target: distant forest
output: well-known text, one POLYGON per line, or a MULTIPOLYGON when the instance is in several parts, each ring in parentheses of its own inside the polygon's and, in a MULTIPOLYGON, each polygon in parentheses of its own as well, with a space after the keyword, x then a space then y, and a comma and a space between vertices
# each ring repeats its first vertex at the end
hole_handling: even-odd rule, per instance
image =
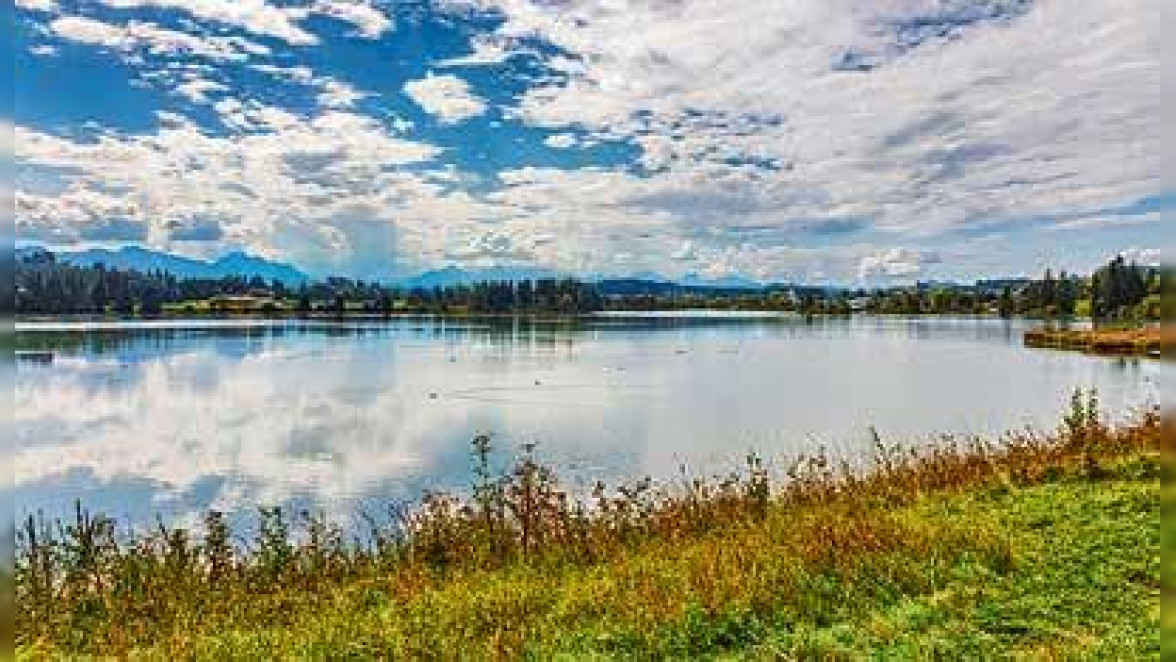
POLYGON ((298 287, 256 277, 180 278, 168 273, 113 269, 103 265, 77 266, 60 261, 47 250, 21 256, 16 265, 16 312, 25 315, 79 314, 133 316, 237 313, 299 315, 387 314, 398 313, 462 314, 580 314, 606 310, 629 311, 699 309, 790 311, 808 315, 866 313, 893 314, 987 314, 1005 316, 1074 317, 1130 321, 1160 319, 1161 290, 1170 283, 1171 270, 1135 265, 1117 257, 1088 277, 1046 271, 1040 278, 979 281, 971 285, 927 284, 868 289, 773 286, 763 288, 690 286, 623 278, 592 283, 569 278, 487 282, 442 287, 405 289, 336 276, 298 287))
POLYGON ((389 314, 393 312, 494 314, 522 313, 578 314, 602 310, 604 302, 596 287, 573 279, 544 279, 516 282, 489 282, 435 288, 397 289, 376 283, 337 277, 296 287, 258 277, 182 278, 160 271, 145 272, 107 268, 103 265, 78 266, 62 262, 46 250, 22 257, 16 269, 16 311, 25 315, 101 314, 155 316, 171 313, 204 313, 389 314))

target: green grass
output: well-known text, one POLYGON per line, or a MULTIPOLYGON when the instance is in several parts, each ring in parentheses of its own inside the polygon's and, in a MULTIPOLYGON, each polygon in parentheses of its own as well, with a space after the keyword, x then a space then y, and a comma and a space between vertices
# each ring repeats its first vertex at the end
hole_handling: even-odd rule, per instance
POLYGON ((806 650, 813 653, 883 659, 1159 659, 1159 532, 1160 510, 1155 459, 1141 457, 1118 464, 1107 479, 1096 482, 1069 479, 1022 489, 986 491, 931 501, 912 509, 912 515, 933 521, 985 522, 1007 538, 1012 554, 1012 566, 1002 571, 983 563, 967 562, 954 565, 947 581, 933 593, 903 596, 895 601, 875 601, 856 617, 825 627, 768 632, 764 642, 739 656, 754 658, 806 650))
MULTIPOLYGON (((797 576, 774 565, 759 532, 730 533, 674 551, 638 552, 614 566, 592 570, 523 570, 465 575, 404 605, 376 582, 339 591, 275 627, 204 636, 184 644, 183 651, 202 659, 242 659, 289 656, 315 658, 521 656, 536 659, 1013 659, 1159 659, 1159 501, 1154 458, 1143 457, 1118 463, 1106 479, 1095 482, 1069 475, 1047 485, 982 491, 932 499, 893 514, 895 521, 929 535, 960 534, 960 540, 930 545, 931 554, 885 553, 849 568, 826 568, 797 576), (738 557, 740 577, 724 576, 731 565, 738 557), (985 534, 969 541, 965 531, 979 529, 985 534), (491 634, 505 638, 498 650, 491 634)), ((153 651, 164 658, 171 653, 162 646, 153 651)))
POLYGON ((876 467, 866 475, 846 471, 816 457, 774 480, 752 459, 744 476, 661 491, 650 485, 630 486, 609 497, 599 492, 590 512, 559 490, 553 475, 526 456, 504 477, 483 476, 469 501, 436 495, 412 512, 402 536, 359 547, 338 540, 338 531, 315 519, 305 524, 295 542, 288 523, 270 510, 249 549, 231 549, 215 516, 204 536, 172 529, 128 543, 106 535, 104 519, 81 516, 56 538, 43 528, 36 543, 17 546, 17 654, 28 658, 112 655, 151 659, 1068 659, 1159 659, 1161 421, 1154 411, 1116 429, 1103 425, 1079 396, 1058 434, 1010 436, 997 445, 971 440, 917 453, 880 449, 876 467))

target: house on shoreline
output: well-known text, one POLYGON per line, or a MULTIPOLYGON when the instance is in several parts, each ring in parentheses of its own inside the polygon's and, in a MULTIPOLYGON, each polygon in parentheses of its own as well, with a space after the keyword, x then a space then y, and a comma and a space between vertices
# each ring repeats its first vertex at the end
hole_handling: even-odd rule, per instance
POLYGON ((208 302, 210 312, 219 313, 236 313, 240 314, 255 313, 268 313, 291 310, 290 304, 284 300, 276 298, 269 291, 261 290, 255 290, 248 293, 239 295, 219 295, 211 298, 208 302))

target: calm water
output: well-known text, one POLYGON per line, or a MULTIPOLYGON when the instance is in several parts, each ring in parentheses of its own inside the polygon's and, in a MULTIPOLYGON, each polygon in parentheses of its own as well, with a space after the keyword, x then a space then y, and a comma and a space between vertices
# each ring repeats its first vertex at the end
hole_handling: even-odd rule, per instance
POLYGON ((467 484, 469 439, 487 431, 506 452, 536 441, 541 455, 562 467, 573 480, 677 475, 682 465, 706 473, 730 469, 751 449, 780 460, 822 447, 852 458, 868 457, 871 425, 886 439, 918 442, 938 432, 993 433, 1032 424, 1052 427, 1068 394, 1077 386, 1097 386, 1110 409, 1159 400, 1159 382, 1172 383, 1172 364, 1149 360, 1104 358, 1021 347, 1022 324, 997 320, 866 318, 812 322, 767 317, 606 319, 555 322, 475 323, 423 319, 340 323, 128 323, 105 326, 21 325, 15 374, 14 476, 16 512, 65 513, 76 499, 107 513, 146 524, 157 514, 184 520, 211 506, 230 512, 251 511, 257 504, 311 506, 339 516, 366 505, 418 495, 423 489, 467 484))

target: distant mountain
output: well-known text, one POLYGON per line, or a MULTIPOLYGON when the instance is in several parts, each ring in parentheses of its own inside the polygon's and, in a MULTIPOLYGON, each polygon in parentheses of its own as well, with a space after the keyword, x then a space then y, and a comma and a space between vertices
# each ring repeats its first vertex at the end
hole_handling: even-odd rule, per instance
MULTIPOLYGON (((767 287, 749 279, 734 277, 709 280, 691 274, 678 281, 668 280, 654 273, 645 273, 624 278, 596 278, 580 276, 581 280, 596 281, 605 295, 635 294, 656 295, 691 292, 705 293, 758 291, 767 287)), ((417 276, 398 281, 397 285, 407 288, 424 288, 443 287, 489 281, 520 281, 547 278, 559 278, 567 275, 553 270, 530 267, 497 267, 468 270, 453 266, 425 272, 417 276)))
POLYGON ((1025 277, 1006 277, 1008 278, 985 279, 976 281, 975 288, 980 291, 984 292, 997 293, 1001 292, 1007 287, 1013 290, 1018 290, 1030 284, 1032 279, 1025 277))
POLYGON ((688 274, 677 281, 679 284, 694 287, 751 290, 760 289, 764 288, 763 284, 745 277, 737 276, 727 276, 718 278, 710 279, 702 277, 696 274, 688 274))
POLYGON ((55 259, 52 253, 40 246, 31 245, 16 247, 14 252, 15 256, 15 262, 22 265, 29 264, 37 264, 52 263, 55 259))
POLYGON ((214 273, 222 275, 238 275, 259 276, 270 281, 276 280, 288 285, 295 285, 304 283, 310 280, 309 276, 292 265, 271 261, 239 251, 234 251, 223 256, 211 264, 214 273))
POLYGON ((135 246, 128 246, 116 250, 100 249, 55 253, 57 261, 78 266, 92 266, 103 264, 111 268, 145 271, 162 271, 184 278, 221 278, 229 276, 260 277, 268 281, 276 280, 288 285, 297 285, 311 280, 306 274, 291 265, 271 261, 239 251, 235 251, 210 262, 180 256, 135 246))
POLYGON ((550 278, 559 278, 563 274, 549 269, 522 267, 496 267, 468 270, 452 266, 428 271, 417 276, 397 281, 396 285, 405 288, 424 288, 445 287, 492 281, 510 281, 514 282, 550 278))
MULTIPOLYGON (((767 291, 769 287, 757 284, 753 286, 741 285, 728 285, 720 284, 727 281, 703 281, 705 284, 668 281, 656 278, 637 277, 639 278, 609 278, 598 281, 597 286, 600 292, 606 296, 666 296, 690 294, 705 295, 724 295, 753 293, 767 291)), ((787 286, 773 286, 773 289, 786 289, 787 286)))
POLYGON ((598 281, 597 286, 602 295, 609 296, 665 296, 685 293, 693 288, 675 283, 654 278, 639 277, 637 278, 609 278, 598 281))

